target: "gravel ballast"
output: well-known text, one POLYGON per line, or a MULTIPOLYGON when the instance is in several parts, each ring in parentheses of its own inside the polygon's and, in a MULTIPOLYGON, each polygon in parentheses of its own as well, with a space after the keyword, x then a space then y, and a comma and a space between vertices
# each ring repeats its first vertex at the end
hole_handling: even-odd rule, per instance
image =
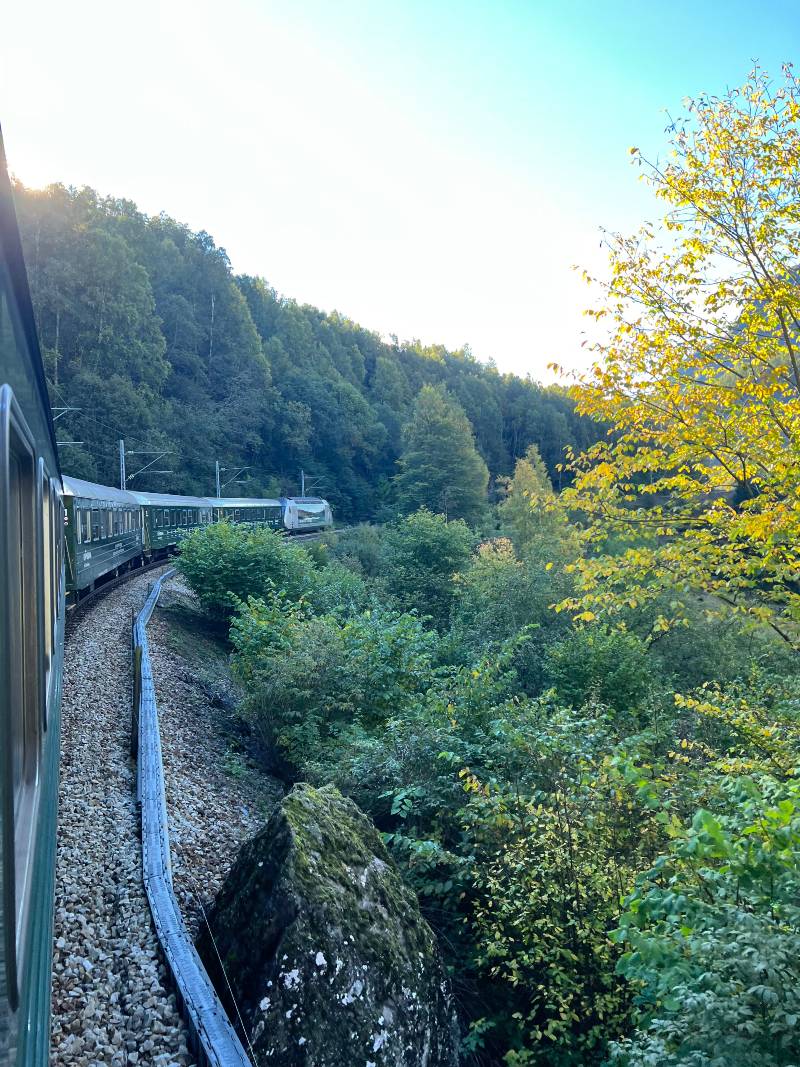
POLYGON ((138 815, 135 802, 135 771, 130 756, 130 632, 132 611, 141 609, 152 573, 136 577, 100 599, 69 623, 65 657, 55 912, 51 1063, 59 1065, 191 1065, 194 1061, 188 1050, 188 1037, 167 980, 142 883, 138 815))
MULTIPOLYGON (((177 575, 164 585, 159 605, 148 626, 148 643, 159 712, 162 743, 174 889, 190 934, 195 938, 210 904, 222 886, 242 844, 261 830, 273 805, 279 801, 283 791, 276 782, 233 753, 227 714, 209 693, 209 672, 213 676, 212 689, 225 689, 226 703, 235 704, 236 695, 227 676, 225 659, 204 657, 203 645, 179 652, 175 647, 175 624, 170 621, 168 607, 174 604, 196 608, 196 600, 177 575)), ((200 632, 204 623, 199 612, 195 621, 200 632)))

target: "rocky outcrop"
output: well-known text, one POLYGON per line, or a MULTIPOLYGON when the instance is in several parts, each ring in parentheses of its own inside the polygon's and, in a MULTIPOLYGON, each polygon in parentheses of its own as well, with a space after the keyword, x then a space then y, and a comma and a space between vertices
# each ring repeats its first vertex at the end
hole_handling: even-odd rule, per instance
POLYGON ((458 1036, 448 984, 434 936, 421 915, 414 894, 404 886, 374 826, 355 805, 330 786, 318 789, 299 784, 280 804, 261 833, 242 848, 198 942, 198 949, 233 1022, 241 1015, 257 1064, 289 1067, 453 1067, 458 1061, 458 1036))

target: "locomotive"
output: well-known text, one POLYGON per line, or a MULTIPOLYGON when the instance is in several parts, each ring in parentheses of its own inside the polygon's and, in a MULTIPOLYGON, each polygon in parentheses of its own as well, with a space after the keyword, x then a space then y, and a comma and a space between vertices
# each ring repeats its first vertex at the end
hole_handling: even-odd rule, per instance
POLYGON ((320 530, 332 525, 331 507, 321 498, 209 498, 126 491, 62 475, 2 140, 0 132, 0 1067, 12 1063, 45 1067, 49 1057, 50 1010, 61 689, 66 608, 109 579, 175 551, 184 535, 213 521, 253 523, 292 533, 320 530))

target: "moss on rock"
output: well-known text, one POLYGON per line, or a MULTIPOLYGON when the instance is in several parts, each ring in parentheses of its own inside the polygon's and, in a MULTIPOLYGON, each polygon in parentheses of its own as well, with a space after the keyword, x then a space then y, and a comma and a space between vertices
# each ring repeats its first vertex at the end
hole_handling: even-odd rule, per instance
POLYGON ((200 953, 233 1021, 238 1018, 216 953, 221 957, 258 1064, 306 1067, 451 1067, 457 1063, 458 1034, 448 984, 434 935, 420 913, 415 896, 402 882, 374 826, 362 812, 332 786, 318 788, 298 784, 274 812, 262 833, 244 845, 208 919, 214 943, 205 929, 197 941, 200 953))

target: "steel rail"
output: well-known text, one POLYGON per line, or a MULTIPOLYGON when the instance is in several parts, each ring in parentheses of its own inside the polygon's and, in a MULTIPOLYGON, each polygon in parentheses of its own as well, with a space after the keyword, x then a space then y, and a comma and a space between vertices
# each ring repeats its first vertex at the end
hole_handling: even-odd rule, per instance
POLYGON ((203 1067, 251 1067, 251 1063, 212 985, 186 928, 173 890, 161 744, 155 691, 148 649, 146 627, 159 596, 163 582, 176 572, 171 567, 155 583, 133 626, 134 669, 137 673, 134 682, 133 726, 137 734, 137 799, 141 811, 143 879, 156 931, 174 980, 180 1006, 189 1029, 195 1053, 203 1067))

